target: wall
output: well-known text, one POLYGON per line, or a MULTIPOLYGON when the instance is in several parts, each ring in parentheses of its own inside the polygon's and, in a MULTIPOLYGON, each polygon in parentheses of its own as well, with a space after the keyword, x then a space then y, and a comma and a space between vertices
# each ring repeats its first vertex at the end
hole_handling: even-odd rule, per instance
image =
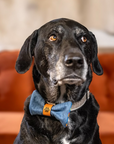
POLYGON ((40 26, 49 21, 56 18, 65 17, 76 20, 77 21, 81 23, 82 23, 89 28, 91 28, 103 30, 108 31, 106 32, 114 34, 114 19, 111 17, 114 17, 114 11, 113 7, 114 3, 113 0, 85 0, 87 1, 81 0, 48 0, 42 0, 44 1, 36 0, 0 0, 0 50, 8 49, 20 49, 24 41, 34 30, 39 28, 40 26))

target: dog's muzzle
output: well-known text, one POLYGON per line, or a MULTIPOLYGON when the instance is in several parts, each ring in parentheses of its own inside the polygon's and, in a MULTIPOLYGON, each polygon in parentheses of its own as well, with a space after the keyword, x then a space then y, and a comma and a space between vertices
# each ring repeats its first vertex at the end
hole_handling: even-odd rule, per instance
POLYGON ((55 86, 59 86, 65 84, 74 85, 72 84, 80 85, 86 80, 87 68, 88 68, 87 63, 85 59, 85 58, 81 52, 68 52, 70 53, 66 52, 68 53, 63 55, 65 56, 60 56, 59 60, 57 62, 53 67, 48 70, 48 74, 50 75, 50 78, 52 82, 55 86))

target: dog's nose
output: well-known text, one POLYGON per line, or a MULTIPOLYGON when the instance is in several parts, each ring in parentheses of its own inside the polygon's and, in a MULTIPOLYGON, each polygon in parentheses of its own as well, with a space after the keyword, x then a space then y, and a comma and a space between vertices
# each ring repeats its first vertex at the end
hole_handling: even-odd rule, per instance
POLYGON ((69 67, 76 66, 74 67, 81 68, 83 66, 84 62, 83 57, 80 55, 75 56, 77 55, 73 56, 75 55, 66 55, 64 61, 66 66, 69 67))

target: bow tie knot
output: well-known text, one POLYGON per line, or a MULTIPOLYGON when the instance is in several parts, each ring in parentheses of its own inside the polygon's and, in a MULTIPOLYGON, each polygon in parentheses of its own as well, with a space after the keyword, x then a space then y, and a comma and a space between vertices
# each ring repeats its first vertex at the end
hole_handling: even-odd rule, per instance
POLYGON ((35 92, 34 90, 31 96, 29 107, 30 114, 33 115, 41 115, 52 116, 54 117, 61 122, 64 127, 66 127, 68 122, 68 119, 71 107, 72 107, 72 102, 70 102, 70 101, 54 105, 52 104, 45 104, 45 101, 38 92, 36 89, 35 92))

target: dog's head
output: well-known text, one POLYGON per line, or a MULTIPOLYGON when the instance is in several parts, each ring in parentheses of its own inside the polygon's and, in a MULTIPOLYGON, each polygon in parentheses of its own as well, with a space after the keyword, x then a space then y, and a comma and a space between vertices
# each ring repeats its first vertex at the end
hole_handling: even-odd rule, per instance
MULTIPOLYGON (((46 24, 39 29, 34 31, 26 40, 21 50, 18 58, 16 64, 16 68, 17 72, 21 73, 25 73, 30 68, 32 61, 32 57, 34 57, 35 67, 36 70, 38 75, 39 75, 43 82, 47 83, 47 85, 49 84, 52 89, 64 85, 74 85, 78 86, 83 84, 87 79, 88 72, 90 68, 91 63, 92 65, 93 71, 98 75, 102 75, 103 71, 98 59, 97 54, 97 44, 95 36, 86 28, 82 25, 72 20, 66 19, 57 19, 46 24)), ((57 99, 56 97, 54 101, 57 99)))

